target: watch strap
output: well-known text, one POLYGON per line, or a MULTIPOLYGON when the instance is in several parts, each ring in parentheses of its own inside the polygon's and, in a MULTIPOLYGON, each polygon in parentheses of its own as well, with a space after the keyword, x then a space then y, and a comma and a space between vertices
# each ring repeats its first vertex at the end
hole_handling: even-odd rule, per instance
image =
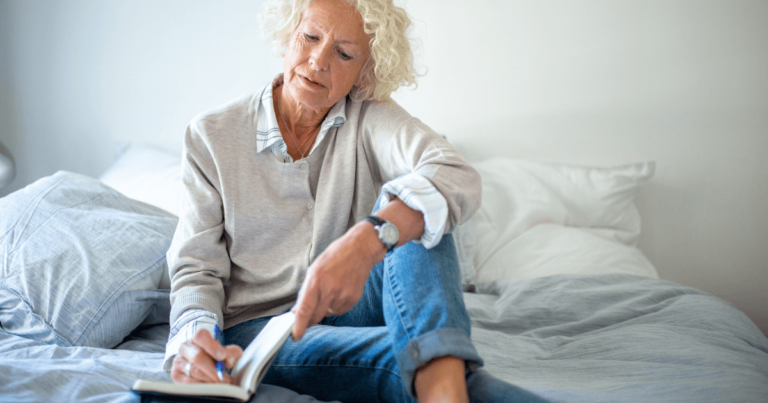
POLYGON ((385 225, 386 221, 376 216, 372 215, 365 217, 363 220, 370 222, 375 226, 380 226, 385 225))

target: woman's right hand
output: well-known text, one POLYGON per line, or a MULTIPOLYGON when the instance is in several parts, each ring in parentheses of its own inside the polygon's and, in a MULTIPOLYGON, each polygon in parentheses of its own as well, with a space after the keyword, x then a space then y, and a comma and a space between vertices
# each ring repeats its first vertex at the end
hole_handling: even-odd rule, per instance
POLYGON ((171 371, 171 377, 175 382, 184 383, 224 383, 235 384, 235 379, 225 373, 223 382, 219 380, 216 370, 216 360, 224 361, 227 370, 233 368, 238 359, 242 356, 243 351, 238 345, 229 345, 225 347, 218 343, 212 336, 210 332, 204 329, 200 329, 191 340, 184 342, 181 346, 178 353, 174 359, 171 371))

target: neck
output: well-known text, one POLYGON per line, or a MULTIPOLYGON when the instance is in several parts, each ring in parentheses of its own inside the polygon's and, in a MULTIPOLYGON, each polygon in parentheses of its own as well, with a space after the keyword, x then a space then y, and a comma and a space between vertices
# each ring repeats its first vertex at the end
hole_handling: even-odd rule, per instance
POLYGON ((330 108, 319 110, 311 109, 293 100, 288 91, 283 91, 285 85, 281 85, 275 89, 279 96, 273 98, 275 110, 282 114, 282 118, 286 119, 284 123, 295 137, 297 141, 301 141, 305 138, 315 136, 330 108))

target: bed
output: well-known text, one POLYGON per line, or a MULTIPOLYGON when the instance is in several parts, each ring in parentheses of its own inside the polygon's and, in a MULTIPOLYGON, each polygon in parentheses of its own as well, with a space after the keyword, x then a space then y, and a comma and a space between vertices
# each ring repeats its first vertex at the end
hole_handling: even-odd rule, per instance
MULTIPOLYGON (((467 307, 472 320, 472 337, 490 373, 556 402, 764 402, 768 400, 768 340, 743 313, 724 301, 701 291, 660 279, 654 267, 636 246, 641 228, 634 197, 643 184, 652 178, 654 166, 651 162, 597 168, 494 158, 475 164, 483 179, 483 205, 474 218, 454 231, 467 307)), ((3 259, 0 297, 0 401, 138 402, 138 398, 127 390, 135 379, 171 381, 161 367, 168 330, 168 279, 164 255, 176 224, 180 157, 148 146, 122 145, 117 161, 98 179, 60 171, 0 200, 0 249, 3 259)), ((261 385, 252 402, 312 402, 316 399, 270 385, 261 385)))

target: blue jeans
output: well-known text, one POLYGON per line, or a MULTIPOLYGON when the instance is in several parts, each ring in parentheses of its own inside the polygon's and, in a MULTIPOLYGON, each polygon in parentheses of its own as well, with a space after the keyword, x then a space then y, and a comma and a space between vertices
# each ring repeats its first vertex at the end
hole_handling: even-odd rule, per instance
MULTIPOLYGON (((458 263, 452 235, 445 235, 437 246, 428 250, 420 244, 411 242, 395 249, 372 269, 360 301, 344 315, 325 317, 321 323, 308 329, 303 339, 296 343, 289 339, 276 356, 262 383, 281 386, 324 400, 338 400, 346 402, 414 402, 413 380, 416 370, 435 358, 446 356, 458 357, 466 361, 468 391, 472 402, 536 402, 543 401, 528 392, 490 377, 479 368, 483 362, 470 340, 470 321, 463 301, 458 263)), ((245 348, 271 318, 258 318, 232 327, 224 331, 227 344, 236 344, 245 348)))

